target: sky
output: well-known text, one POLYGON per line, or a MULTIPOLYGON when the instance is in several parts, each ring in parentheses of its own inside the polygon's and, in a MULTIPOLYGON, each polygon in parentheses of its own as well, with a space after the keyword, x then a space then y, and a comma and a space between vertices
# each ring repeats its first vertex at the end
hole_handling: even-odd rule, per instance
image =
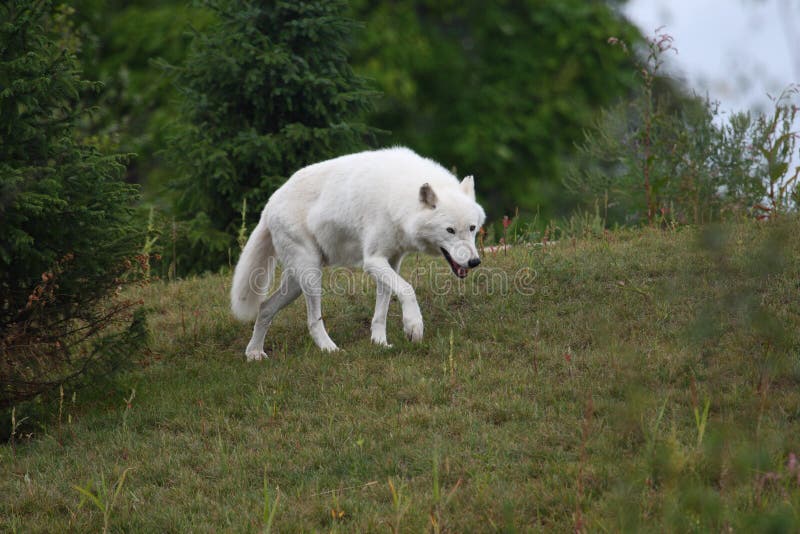
POLYGON ((647 35, 653 35, 656 28, 663 26, 663 31, 671 35, 678 52, 668 63, 671 72, 686 81, 687 85, 699 94, 720 102, 722 111, 741 110, 766 111, 770 106, 769 95, 777 96, 792 83, 800 83, 800 0, 629 0, 623 12, 647 35))

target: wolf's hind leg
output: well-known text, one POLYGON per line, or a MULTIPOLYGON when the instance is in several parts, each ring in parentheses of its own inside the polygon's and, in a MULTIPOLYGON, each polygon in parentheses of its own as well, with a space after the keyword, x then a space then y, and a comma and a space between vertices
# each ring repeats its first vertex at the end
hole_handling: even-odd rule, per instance
POLYGON ((330 338, 324 326, 321 308, 322 282, 322 273, 321 262, 294 262, 294 273, 305 297, 307 308, 307 321, 310 335, 319 348, 324 351, 337 351, 338 347, 330 338))
POLYGON ((252 336, 246 348, 246 356, 248 361, 265 359, 267 356, 263 349, 266 335, 269 327, 274 317, 278 312, 296 299, 301 293, 300 285, 288 271, 284 271, 278 289, 265 301, 261 304, 258 316, 255 322, 252 336))

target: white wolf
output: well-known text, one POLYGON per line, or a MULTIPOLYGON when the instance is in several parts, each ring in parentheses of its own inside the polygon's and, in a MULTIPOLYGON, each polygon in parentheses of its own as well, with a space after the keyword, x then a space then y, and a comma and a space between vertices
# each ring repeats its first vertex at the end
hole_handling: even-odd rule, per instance
POLYGON ((247 241, 235 270, 231 294, 232 312, 241 320, 256 319, 252 337, 246 349, 247 360, 265 359, 264 342, 267 330, 276 313, 303 293, 306 301, 308 327, 312 338, 321 350, 334 351, 338 349, 325 330, 321 315, 322 269, 324 265, 361 266, 377 283, 377 300, 371 328, 373 342, 387 347, 386 320, 391 294, 395 292, 402 307, 404 332, 413 341, 421 340, 423 333, 422 318, 413 287, 399 275, 401 261, 407 252, 418 251, 443 255, 456 275, 462 278, 480 262, 475 245, 476 233, 485 220, 484 209, 475 201, 474 182, 470 175, 461 181, 436 162, 422 157, 407 148, 391 148, 348 155, 311 165, 298 171, 270 197, 258 223, 247 241), (277 259, 284 266, 279 288, 266 300, 266 292, 272 281, 277 259))

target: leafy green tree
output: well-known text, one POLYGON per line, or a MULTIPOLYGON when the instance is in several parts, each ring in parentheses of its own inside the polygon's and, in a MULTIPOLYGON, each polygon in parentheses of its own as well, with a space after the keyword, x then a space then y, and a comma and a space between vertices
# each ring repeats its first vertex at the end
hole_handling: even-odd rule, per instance
POLYGON ((118 322, 129 319, 132 305, 110 298, 120 283, 119 278, 137 247, 139 236, 130 218, 138 192, 120 179, 125 167, 126 156, 117 154, 107 155, 75 135, 76 125, 84 115, 80 106, 81 95, 100 89, 99 84, 82 79, 73 51, 70 33, 64 31, 64 9, 55 10, 49 1, 10 0, 0 5, 0 224, 0 295, 0 408, 34 396, 69 379, 129 358, 134 343, 142 339, 142 321, 125 328, 118 322))
POLYGON ((168 167, 163 160, 163 149, 176 124, 175 117, 179 115, 177 92, 173 83, 157 65, 158 60, 177 64, 185 59, 191 39, 188 27, 201 31, 215 18, 207 10, 182 0, 138 0, 134 1, 112 0, 75 0, 69 4, 74 12, 70 18, 73 32, 80 36, 81 44, 78 55, 87 77, 101 81, 105 90, 89 97, 87 104, 97 108, 81 127, 89 134, 107 147, 136 154, 126 168, 125 181, 142 185, 143 199, 165 209, 169 203, 163 194, 164 185, 170 175, 168 167))
POLYGON ((270 194, 296 170, 310 163, 362 148, 372 130, 355 121, 369 106, 371 94, 363 80, 355 75, 348 64, 348 40, 355 24, 344 16, 345 2, 335 0, 259 2, 252 0, 209 0, 204 4, 218 19, 205 32, 196 32, 187 60, 174 70, 182 96, 185 126, 168 148, 180 172, 171 185, 176 194, 175 216, 189 223, 190 242, 185 260, 193 269, 216 268, 232 259, 244 200, 250 206, 246 221, 252 225, 270 194))
POLYGON ((626 95, 634 80, 630 58, 607 42, 611 36, 635 42, 639 32, 607 2, 579 0, 527 0, 511 2, 408 0, 396 2, 353 1, 354 16, 366 23, 353 58, 357 71, 376 81, 386 97, 379 101, 376 112, 368 118, 373 126, 392 131, 391 143, 407 144, 463 174, 476 174, 480 195, 496 216, 518 207, 532 213, 540 208, 543 219, 567 210, 562 188, 563 160, 573 155, 574 145, 599 108, 626 95))

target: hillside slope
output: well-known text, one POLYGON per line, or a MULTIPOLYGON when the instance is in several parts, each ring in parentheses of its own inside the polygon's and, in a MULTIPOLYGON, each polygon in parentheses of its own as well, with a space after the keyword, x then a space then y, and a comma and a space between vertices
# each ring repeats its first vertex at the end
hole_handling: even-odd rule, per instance
POLYGON ((105 516, 73 486, 102 495, 130 468, 105 519, 114 531, 256 531, 265 524, 265 502, 277 503, 274 531, 569 531, 672 531, 774 528, 784 532, 800 530, 800 333, 800 234, 796 220, 780 224, 742 225, 707 231, 625 231, 546 246, 519 246, 484 256, 483 266, 458 283, 441 258, 409 257, 402 271, 416 285, 426 327, 425 341, 416 345, 402 339, 399 305, 391 303, 388 335, 395 348, 377 349, 368 342, 375 288, 359 271, 329 271, 322 311, 331 337, 344 351, 324 355, 309 341, 302 298, 277 317, 267 340, 268 361, 245 364, 243 352, 251 326, 234 322, 227 309, 228 277, 212 276, 138 290, 151 310, 152 350, 138 358, 139 368, 106 395, 66 397, 59 425, 58 413, 29 439, 0 447, 0 506, 0 531, 97 531, 105 516))

